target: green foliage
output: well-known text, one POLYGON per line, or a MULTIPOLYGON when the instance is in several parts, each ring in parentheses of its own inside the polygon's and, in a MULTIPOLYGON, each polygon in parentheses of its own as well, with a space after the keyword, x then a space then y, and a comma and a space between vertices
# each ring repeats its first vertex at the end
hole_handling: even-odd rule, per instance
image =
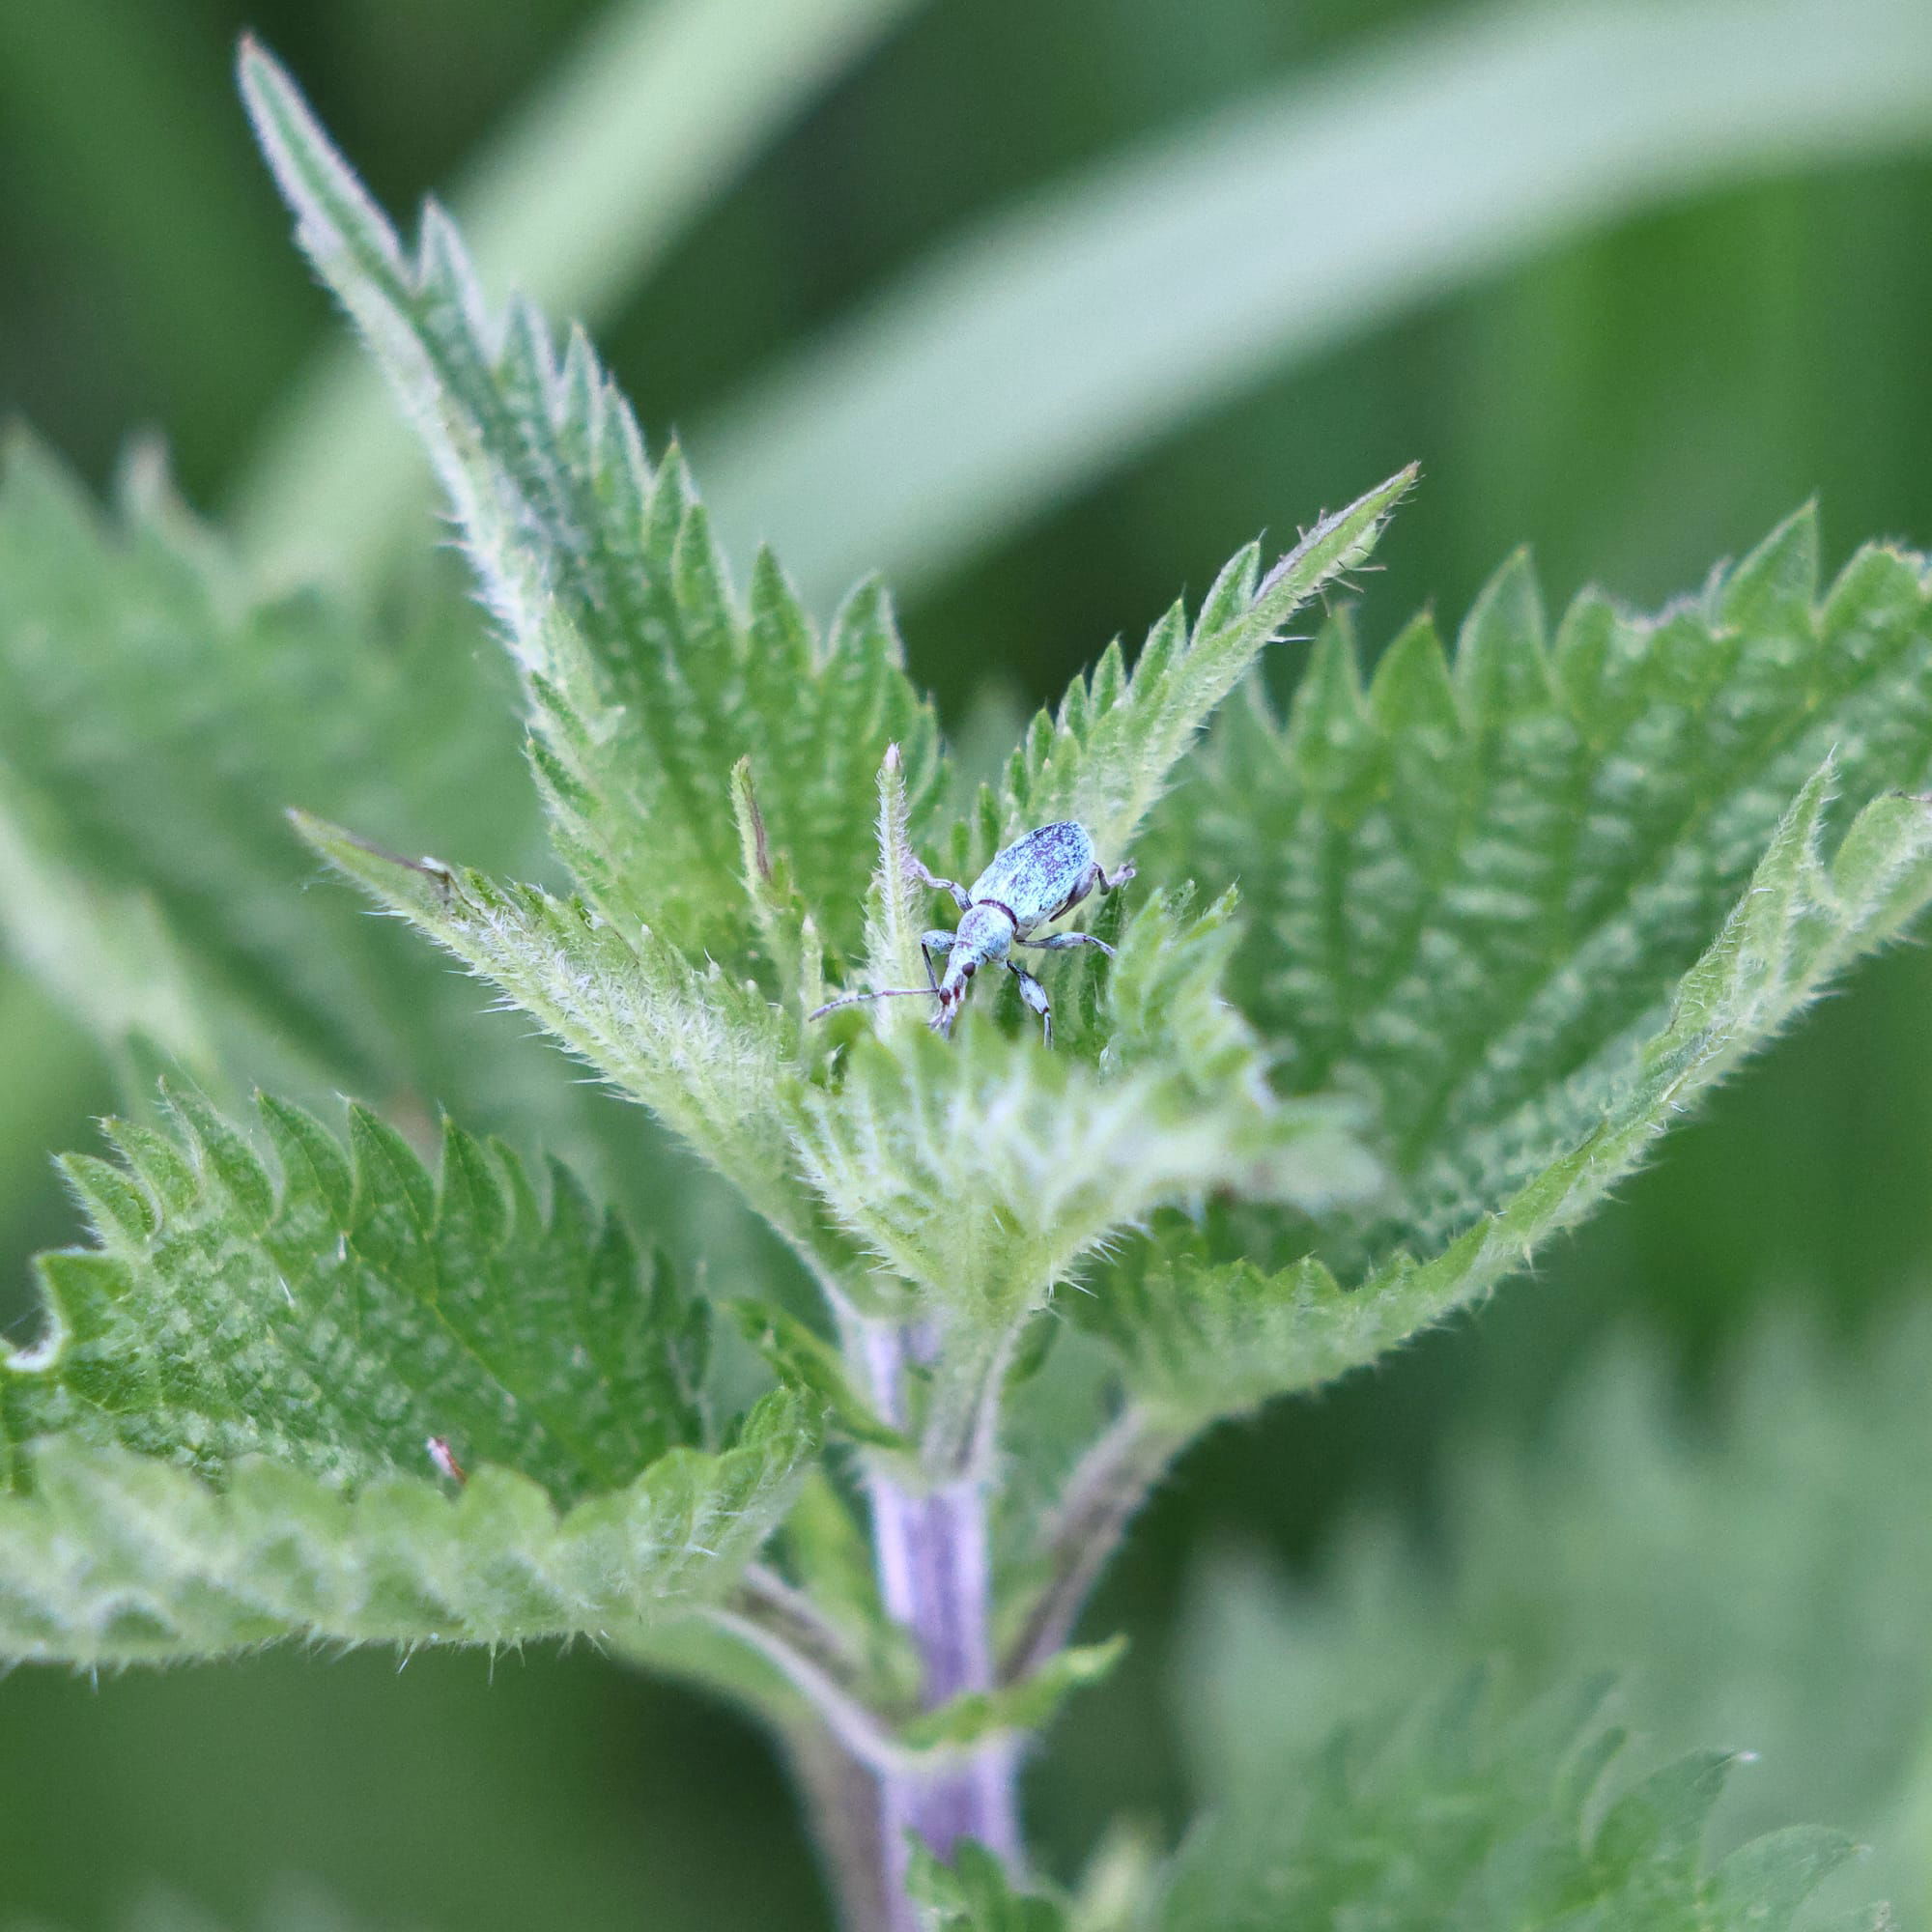
MULTIPOLYGON (((1373 1234, 1444 1245, 1426 1261, 1400 1247, 1349 1281, 1313 1256, 1278 1273, 1158 1249, 1075 1311, 1115 1339, 1150 1405, 1197 1421, 1333 1378, 1486 1293, 1548 1236, 1581 1219, 1695 1096, 1785 1025, 1858 955, 1892 938, 1932 895, 1932 812, 1919 798, 1875 791, 1920 781, 1932 754, 1932 602, 1916 560, 1868 550, 1813 612, 1810 520, 1798 519, 1691 608, 1647 625, 1619 617, 1603 599, 1580 600, 1548 662, 1525 574, 1507 571, 1468 621, 1453 681, 1427 626, 1412 626, 1384 661, 1366 703, 1353 685, 1346 637, 1332 630, 1283 734, 1252 713, 1218 763, 1219 801, 1193 809, 1188 831, 1225 865, 1238 841, 1266 912, 1235 977, 1276 1039, 1290 1079, 1336 1086, 1372 1106, 1397 1176, 1373 1234), (1719 898, 1736 903, 1687 971, 1683 944, 1717 919, 1719 898), (1786 775, 1802 774, 1798 801, 1776 815, 1786 775)), ((1360 1254, 1362 1231, 1335 1231, 1337 1256, 1360 1254)))
POLYGON ((1207 1778, 1240 1789, 1251 1783, 1285 1736, 1311 1736, 1365 1697, 1397 1698, 1465 1661, 1505 1654, 1532 1684, 1558 1681, 1581 1660, 1630 1667, 1629 1711, 1645 1735, 1673 1751, 1718 1737, 1750 1744, 1763 1757, 1725 1801, 1732 1829, 1763 1830, 1804 1808, 1850 1826, 1875 1847, 1865 1889, 1889 1891, 1910 1924, 1921 1921, 1932 1895, 1923 1831, 1932 1750, 1932 1674, 1922 1635, 1932 1619, 1932 1530, 1921 1503, 1932 1478, 1923 1392, 1932 1370, 1932 1324, 1921 1310, 1879 1327, 1849 1351, 1786 1322, 1760 1333, 1720 1390, 1715 1418, 1695 1421, 1659 1350, 1627 1343, 1585 1362, 1533 1443, 1469 1434, 1437 1474, 1445 1514, 1427 1552, 1389 1520, 1358 1513, 1318 1577, 1293 1589, 1248 1561, 1226 1561, 1199 1578, 1179 1701, 1207 1778))
POLYGON ((751 985, 733 983, 716 963, 699 970, 647 927, 631 927, 635 938, 578 899, 559 899, 536 888, 499 885, 478 872, 396 857, 301 815, 297 827, 319 853, 437 939, 624 1094, 647 1106, 718 1168, 771 1223, 809 1252, 812 1242, 810 1203, 792 1168, 780 1098, 791 1065, 786 1050, 793 1026, 751 985))
POLYGON ((454 1499, 427 1479, 389 1475, 350 1495, 286 1463, 251 1458, 232 1466, 221 1489, 152 1458, 62 1438, 31 1456, 32 1492, 0 1499, 0 1656, 90 1665, 207 1658, 291 1636, 339 1642, 508 1644, 547 1636, 622 1637, 626 1630, 688 1612, 721 1596, 781 1514, 809 1437, 789 1398, 776 1397, 750 1417, 740 1442, 717 1455, 674 1449, 631 1482, 559 1512, 542 1487, 506 1468, 479 1468, 454 1499))
POLYGON ((807 1391, 823 1406, 828 1422, 853 1440, 876 1448, 904 1452, 914 1446, 904 1433, 887 1424, 854 1383, 850 1368, 837 1347, 785 1309, 766 1303, 743 1299, 731 1305, 744 1334, 786 1385, 807 1391))
POLYGON ((1854 1853, 1852 1842, 1839 1833, 1801 1827, 1748 1843, 1707 1869, 1701 1848, 1712 1812, 1739 1758, 1723 1751, 1690 1754, 1605 1797, 1606 1776, 1625 1736, 1604 1720, 1602 1682, 1559 1692, 1520 1710, 1503 1709, 1478 1674, 1387 1723, 1340 1732, 1311 1757, 1287 1759, 1264 1787, 1243 1791, 1234 1809, 1198 1831, 1179 1856, 1158 1921, 1164 1932, 1267 1932, 1277 1927, 1505 1925, 1522 1929, 1609 1924, 1670 1932, 1781 1932, 1816 1887, 1854 1853))
POLYGON ((312 1118, 281 1102, 261 1103, 280 1175, 272 1176, 238 1130, 193 1098, 175 1095, 176 1133, 116 1125, 121 1164, 71 1156, 64 1168, 93 1222, 97 1245, 43 1258, 46 1331, 31 1349, 0 1348, 0 1437, 12 1499, 0 1502, 0 1653, 88 1662, 212 1654, 276 1635, 490 1641, 604 1628, 722 1591, 778 1516, 811 1436, 791 1398, 771 1397, 722 1454, 702 1453, 706 1315, 663 1272, 646 1277, 622 1229, 555 1167, 546 1207, 513 1155, 447 1127, 435 1179, 395 1131, 357 1109, 346 1150, 312 1118), (476 1472, 455 1506, 430 1478, 432 1437, 476 1472))
POLYGON ((968 1746, 1001 1733, 1023 1735, 1043 1730, 1069 1694, 1104 1681, 1126 1651, 1126 1637, 1118 1635, 1102 1643, 1065 1648, 1033 1674, 993 1691, 968 1692, 910 1722, 902 1732, 908 1747, 923 1749, 968 1746))
POLYGON ((1201 1099, 1172 1062, 1112 1074, 1046 1054, 1036 1043, 980 1030, 950 1042, 917 1032, 892 1047, 868 1041, 854 1049, 841 1089, 804 1094, 798 1146, 808 1173, 840 1223, 898 1276, 971 1321, 1009 1322, 1035 1308, 1112 1234, 1142 1219, 1154 1206, 1224 1185, 1321 1208, 1367 1190, 1377 1172, 1330 1107, 1290 1102, 1261 1106, 1238 1090, 1219 1104, 1201 1099))
POLYGON ((253 46, 242 53, 243 93, 312 262, 356 322, 435 456, 489 603, 526 682, 532 751, 558 845, 592 900, 614 923, 647 922, 675 943, 727 952, 743 935, 743 907, 722 889, 737 868, 727 773, 749 756, 771 838, 815 901, 828 905, 835 939, 855 937, 854 881, 869 843, 871 780, 889 742, 902 744, 921 797, 937 780, 934 721, 902 674, 902 648, 882 592, 867 586, 851 597, 820 639, 772 560, 760 557, 746 609, 739 610, 706 519, 675 451, 652 466, 634 416, 579 333, 559 356, 540 317, 525 302, 492 319, 453 227, 434 206, 426 212, 418 252, 412 260, 271 59, 253 46))
POLYGON ((565 1500, 628 1482, 669 1446, 700 1438, 706 1312, 685 1301, 667 1270, 651 1282, 615 1217, 594 1210, 569 1174, 554 1166, 546 1206, 513 1154, 444 1126, 440 1175, 433 1179, 408 1143, 368 1111, 353 1110, 347 1150, 313 1118, 282 1102, 261 1103, 280 1176, 273 1178, 238 1129, 197 1101, 175 1095, 176 1133, 115 1125, 120 1163, 71 1155, 64 1171, 91 1219, 97 1245, 43 1258, 46 1332, 33 1348, 0 1352, 0 1433, 12 1487, 21 1487, 20 1447, 56 1430, 157 1455, 213 1474, 246 1454, 271 1454, 333 1482, 358 1484, 397 1470, 421 1471, 427 1437, 447 1438, 458 1460, 514 1465, 565 1500))
POLYGON ((922 1847, 916 1854, 908 1888, 922 1909, 928 1932, 1065 1932, 1066 1918, 1059 1905, 1044 1896, 1015 1892, 1000 1861, 980 1844, 969 1841, 960 1846, 952 1864, 942 1864, 922 1847))
POLYGON ((1839 825, 1888 788, 1919 789, 1932 766, 1932 586, 1923 558, 1875 545, 1861 552, 1819 601, 1816 518, 1804 511, 1692 599, 1639 618, 1594 592, 1577 598, 1548 641, 1536 586, 1521 556, 1496 576, 1463 624, 1452 669, 1427 617, 1403 632, 1361 692, 1347 624, 1328 629, 1284 728, 1239 711, 1157 848, 1162 866, 1187 864, 1213 884, 1241 879, 1253 924, 1234 985, 1295 1090, 1357 1093, 1373 1108, 1400 1185, 1381 1217, 1387 1232, 1435 1245, 1499 1205, 1582 1140, 1620 1097, 1639 1040, 1662 1027, 1676 987, 1735 904, 1799 791, 1832 758, 1839 825))
MULTIPOLYGON (((122 1162, 68 1161, 96 1245, 44 1259, 45 1334, 0 1352, 0 1653, 91 1662, 207 1655, 282 1636, 410 1644, 589 1634, 727 1689, 782 1728, 839 1843, 901 1817, 979 1817, 1006 1843, 1019 1749, 1120 1648, 1066 1645, 1081 1600, 1164 1458, 1213 1418, 1343 1373, 1476 1296, 1595 1205, 1676 1115, 1932 895, 1932 662, 1925 565, 1873 550, 1815 603, 1815 539, 1804 520, 1656 621, 1581 599, 1548 648, 1526 570, 1507 569, 1472 614, 1452 668, 1426 623, 1411 627, 1361 692, 1345 625, 1333 625, 1283 727, 1257 702, 1217 742, 1208 781, 1167 798, 1179 759, 1301 606, 1367 559, 1412 469, 1321 522, 1272 572, 1243 551, 1192 618, 1177 604, 1129 668, 1110 650, 950 830, 938 806, 954 789, 880 591, 855 592, 821 639, 768 556, 739 596, 677 452, 657 459, 580 333, 561 350, 527 302, 492 314, 451 224, 432 207, 408 253, 271 60, 244 48, 243 91, 306 247, 425 435, 519 679, 532 768, 570 892, 386 851, 298 810, 299 834, 689 1145, 785 1242, 822 1295, 815 1325, 771 1242, 707 1285, 737 1301, 749 1349, 722 1366, 738 1402, 779 1378, 735 1430, 710 1426, 706 1312, 572 1181, 451 1126, 433 1179, 408 1140, 433 1078, 352 1113, 348 1149, 293 1106, 261 1103, 272 1166, 212 1105, 174 1090, 171 1131, 117 1126, 122 1162), (989 972, 952 1038, 917 1004, 809 1019, 829 989, 919 987, 928 853, 961 873, 1030 826, 1069 816, 1148 883, 1087 910, 1110 946, 1048 961, 1058 1022, 1050 1050, 989 972), (1040 1368, 1056 1296, 1089 1328, 1040 1368), (854 1441, 850 1463, 810 1468, 822 1418, 854 1441), (1054 1471, 1010 1477, 1001 1452, 1051 1443, 1054 1471), (807 1501, 769 1563, 751 1562, 801 1492, 807 1501)), ((392 1072, 373 1018, 413 1023, 412 981, 377 969, 367 1015, 301 937, 248 909, 273 873, 266 813, 235 833, 222 813, 297 781, 360 805, 372 756, 280 751, 304 716, 271 726, 238 782, 185 781, 211 845, 147 866, 156 808, 114 768, 150 705, 178 747, 208 726, 166 684, 181 658, 247 718, 288 616, 223 576, 178 512, 150 501, 121 542, 32 472, 10 511, 32 589, 0 622, 26 693, 0 808, 0 870, 56 903, 15 944, 126 1047, 232 1079, 238 1012, 320 1078, 392 1072), (137 674, 99 694, 63 683, 61 639, 87 629, 93 599, 130 619, 137 674), (136 969, 151 943, 171 969, 151 990, 136 969)), ((1293 1768, 1272 1762, 1179 1858, 1162 1923, 1779 1925, 1844 1847, 1821 1833, 1761 1842, 1706 1872, 1697 1848, 1727 1760, 1689 1758, 1598 1804, 1612 1742, 1584 1698, 1499 1716, 1475 1686, 1293 1768)), ((1047 1929, 1067 1918, 973 1850, 915 1880, 934 1924, 1047 1929)), ((429 801, 406 790, 368 808, 415 839, 429 801)))
POLYGON ((0 831, 9 945, 114 1047, 146 1041, 204 1073, 296 1080, 317 1094, 345 1083, 381 1095, 409 1085, 460 1101, 488 1094, 491 1079, 453 1045, 469 1017, 441 977, 354 917, 300 893, 305 867, 279 817, 292 800, 352 812, 378 827, 440 823, 496 851, 523 846, 530 814, 492 713, 492 693, 451 643, 441 613, 398 640, 374 635, 318 595, 261 599, 174 499, 152 461, 132 467, 116 516, 100 516, 50 456, 17 434, 0 458, 0 831), (419 724, 427 713, 442 721, 440 744, 425 750, 419 724))
POLYGON ((1121 858, 1200 730, 1301 607, 1323 586, 1367 561, 1391 513, 1419 474, 1412 465, 1338 513, 1324 517, 1262 579, 1260 545, 1250 545, 1225 566, 1190 628, 1184 606, 1177 602, 1154 627, 1129 672, 1117 643, 1109 646, 1089 677, 1075 679, 1056 714, 1039 713, 1009 766, 999 803, 1001 843, 1037 825, 1069 818, 1086 825, 1104 860, 1121 858))

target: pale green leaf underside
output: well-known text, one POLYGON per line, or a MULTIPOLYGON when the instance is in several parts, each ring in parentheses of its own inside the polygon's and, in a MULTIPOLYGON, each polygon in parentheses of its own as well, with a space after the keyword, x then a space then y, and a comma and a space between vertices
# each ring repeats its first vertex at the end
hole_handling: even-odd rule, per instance
POLYGON ((288 1637, 344 1643, 511 1643, 549 1636, 615 1635, 692 1609, 721 1595, 780 1519, 810 1443, 792 1398, 775 1395, 751 1415, 739 1445, 718 1454, 673 1449, 629 1484, 559 1513, 539 1484, 501 1468, 477 1469, 458 1496, 426 1478, 387 1477, 353 1495, 280 1463, 251 1458, 234 1466, 219 1492, 185 1470, 122 1450, 56 1440, 32 1455, 32 1492, 0 1498, 0 1658, 108 1665, 208 1657, 288 1637))
POLYGON ((781 1094, 796 1069, 789 1036, 795 1026, 752 984, 732 980, 715 963, 699 970, 648 928, 631 926, 632 938, 587 905, 432 860, 406 861, 304 816, 297 827, 322 856, 442 945, 621 1092, 647 1107, 724 1175, 770 1223, 809 1256, 817 1239, 813 1203, 794 1171, 781 1094))
POLYGON ((489 602, 526 678, 535 758, 560 848, 586 893, 609 917, 651 923, 672 940, 724 954, 746 939, 728 779, 747 756, 771 838, 814 904, 826 906, 834 943, 855 944, 875 771, 889 742, 902 744, 914 795, 927 797, 938 776, 933 717, 907 681, 890 608, 874 586, 854 593, 821 639, 771 561, 761 558, 742 610, 679 457, 650 464, 635 417, 578 333, 559 356, 540 317, 523 301, 491 316, 453 227, 433 206, 425 214, 419 250, 412 259, 279 68, 257 48, 242 54, 242 85, 259 136, 298 222, 298 241, 361 329, 438 464, 489 602))
POLYGON ((1100 1643, 1065 1647, 1026 1678, 992 1690, 962 1693, 946 1704, 909 1721, 900 1730, 904 1742, 915 1749, 963 1748, 1004 1732, 1019 1736, 1042 1731, 1071 1693, 1104 1681, 1126 1651, 1127 1637, 1119 1634, 1100 1643))
POLYGON ((703 1438, 704 1310, 686 1303, 663 1270, 653 1284, 616 1219, 594 1210, 564 1169, 553 1169, 546 1203, 513 1155, 446 1127, 440 1174, 433 1179, 402 1138, 367 1112, 354 1111, 347 1150, 314 1119, 281 1102, 261 1103, 278 1172, 271 1172, 239 1130, 194 1100, 177 1095, 174 1134, 116 1124, 120 1163, 70 1156, 64 1169, 92 1219, 96 1246, 43 1256, 43 1336, 28 1349, 0 1345, 0 1477, 13 1489, 28 1481, 27 1443, 55 1433, 165 1458, 214 1479, 244 1457, 270 1456, 323 1481, 349 1486, 433 1472, 426 1442, 441 1437, 461 1464, 502 1463, 565 1502, 628 1485, 670 1447, 703 1438))
POLYGON ((1182 604, 1173 606, 1152 630, 1129 672, 1118 643, 1109 646, 1092 672, 1075 679, 1056 712, 1039 712, 1009 763, 997 800, 982 800, 981 816, 1002 844, 1039 825, 1069 818, 1087 827, 1105 864, 1124 861, 1136 833, 1203 726, 1270 643, 1281 639, 1294 613, 1328 585, 1367 562, 1391 514, 1419 473, 1413 465, 1318 524, 1263 578, 1260 546, 1251 545, 1227 563, 1190 626, 1182 604))
POLYGON ((802 1089, 794 1112, 803 1167, 838 1221, 897 1274, 972 1318, 1008 1321, 1036 1306, 1110 1235, 1144 1221, 1155 1208, 1222 1188, 1316 1211, 1364 1198, 1379 1177, 1337 1108, 1318 1100, 1278 1101, 1266 1086, 1254 1037, 1220 998, 1219 976, 1232 936, 1227 904, 1187 922, 1165 900, 1151 901, 1121 935, 1094 1015, 1080 1017, 1075 990, 1054 991, 1066 1019, 1050 1051, 1029 1031, 1008 1036, 970 1010, 950 1041, 918 1027, 855 1045, 838 1090, 802 1089))
POLYGON ((1737 1755, 1706 1751, 1668 1764, 1602 1802, 1607 1770, 1624 1739, 1601 1718, 1604 1684, 1585 1685, 1517 1712, 1499 1712, 1476 1676, 1393 1723, 1342 1732, 1307 1760, 1286 1754, 1269 1780, 1229 1795, 1226 1813, 1198 1832, 1181 1852, 1156 1921, 1161 1932, 1277 1932, 1281 1926, 1508 1926, 1523 1932, 1589 1925, 1628 1927, 1633 1932, 1784 1932, 1800 1904, 1855 1851, 1845 1835, 1798 1826, 1747 1844, 1708 1868, 1701 1842, 1737 1755))
POLYGON ((1425 619, 1390 646, 1364 696, 1344 629, 1330 630, 1282 731, 1239 710, 1143 860, 1243 886, 1251 935, 1232 978, 1238 1001, 1282 1055, 1282 1079, 1293 1089, 1357 1093, 1366 1102, 1398 1181, 1372 1237, 1440 1245, 1579 1145, 1617 1103, 1639 1041, 1662 1027, 1671 994, 1734 905, 1793 796, 1829 756, 1837 761, 1835 825, 1887 788, 1919 789, 1932 766, 1932 597, 1922 558, 1867 548, 1816 604, 1817 530, 1809 513, 1792 520, 1744 563, 1657 618, 1636 618, 1593 593, 1577 600, 1547 649, 1537 590, 1520 557, 1498 576, 1464 624, 1452 668, 1425 619))
POLYGON ((1833 802, 1833 771, 1816 775, 1788 811, 1721 933, 1680 983, 1665 1025, 1612 1063, 1596 1065, 1584 1099, 1559 1094, 1557 1113, 1586 1110, 1590 1124, 1578 1139, 1430 1261, 1400 1252, 1347 1288, 1316 1258, 1270 1276, 1246 1262, 1213 1266, 1191 1261, 1118 1272, 1072 1311, 1104 1330, 1125 1355, 1136 1391, 1151 1407, 1191 1424, 1248 1406, 1277 1393, 1309 1388, 1368 1361, 1486 1293, 1552 1234, 1580 1220, 1699 1094, 1791 1019, 1849 962, 1890 938, 1932 897, 1932 806, 1893 794, 1865 807, 1828 863, 1819 844, 1833 802))

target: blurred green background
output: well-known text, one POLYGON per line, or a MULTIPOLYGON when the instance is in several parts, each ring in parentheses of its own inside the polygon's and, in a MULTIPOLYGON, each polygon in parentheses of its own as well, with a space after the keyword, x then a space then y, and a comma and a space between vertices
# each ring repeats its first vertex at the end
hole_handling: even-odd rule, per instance
MULTIPOLYGON (((543 183, 505 173, 505 132, 562 85, 529 153, 631 124, 618 84, 669 60, 666 144, 703 167, 684 185, 649 157, 580 208, 522 231, 550 254, 527 275, 548 302, 591 310, 600 343, 654 437, 674 427, 741 562, 761 534, 792 559, 822 611, 849 557, 902 584, 914 669, 969 740, 1054 694, 1117 630, 1133 636, 1258 528, 1283 532, 1414 457, 1426 485, 1385 543, 1361 624, 1372 641, 1433 599, 1450 620, 1520 541, 1534 545, 1552 605, 1591 578, 1645 605, 1688 587, 1812 493, 1822 498, 1832 566, 1868 535, 1932 543, 1932 45, 1922 5, 1522 8, 1210 0, 0 0, 0 400, 103 486, 131 432, 158 431, 200 507, 234 521, 267 568, 320 567, 379 601, 437 540, 408 460, 353 390, 320 437, 291 396, 331 396, 344 333, 294 253, 229 85, 235 35, 260 31, 298 76, 376 192, 401 210, 429 188, 497 214, 515 238, 543 183), (776 75, 765 107, 733 105, 720 74, 761 58, 776 75), (837 489, 788 481, 809 457, 846 465, 837 489), (1341 160, 1296 131, 1338 127, 1341 160)), ((1189 1458, 1142 1523, 1094 1627, 1124 1626, 1130 1665, 1065 1719, 1035 1772, 1042 1844, 1069 1869, 1113 1812, 1168 1832, 1184 1816, 1201 1676, 1176 1673, 1208 1559, 1260 1552, 1290 1570, 1319 1609, 1338 1540, 1384 1514, 1425 1553, 1390 1584, 1428 1624, 1431 1563, 1453 1567, 1468 1509, 1454 1506, 1471 1457, 1536 1463, 1641 1331, 1656 1409, 1692 1457, 1770 1315, 1797 1319, 1855 1402, 1932 1257, 1932 969, 1920 950, 1884 958, 1673 1142, 1620 1206, 1480 1318, 1326 1398, 1224 1432, 1189 1458)), ((275 1655, 234 1667, 90 1683, 28 1671, 0 1684, 0 1910, 90 1932, 156 1885, 242 1925, 294 1886, 315 1886, 374 1924, 667 1928, 823 1923, 809 1853, 763 1743, 729 1713, 587 1655, 391 1660, 275 1655)), ((86 1144, 109 1075, 24 980, 0 984, 0 1307, 23 1309, 25 1257, 72 1228, 44 1162, 49 1149, 86 1144)), ((1825 1741, 1798 1745, 1781 1795, 1861 1831, 1902 1804, 1918 1735, 1833 1788, 1825 1741)), ((1686 1633, 1628 1624, 1576 1662, 1662 1667, 1686 1633)), ((1896 1551, 1928 1513, 1904 1479, 1875 1502, 1870 1536, 1896 1551)), ((1744 1692, 1714 1700, 1737 1737, 1765 1744, 1744 1692)))

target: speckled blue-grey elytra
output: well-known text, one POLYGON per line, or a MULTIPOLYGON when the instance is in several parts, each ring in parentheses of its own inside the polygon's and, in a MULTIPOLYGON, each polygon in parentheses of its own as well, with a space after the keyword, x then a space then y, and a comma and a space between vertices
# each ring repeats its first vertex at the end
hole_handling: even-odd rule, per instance
POLYGON ((1054 952, 1088 944, 1111 955, 1113 949, 1092 935, 1071 930, 1035 939, 1036 929, 1071 910, 1096 890, 1109 893, 1135 875, 1133 866, 1124 864, 1110 875, 1098 861, 1090 833, 1075 821, 1061 821, 1035 829, 998 853, 970 888, 935 876, 914 860, 917 875, 926 887, 951 894, 963 913, 956 930, 931 929, 921 937, 931 986, 851 995, 829 1003, 808 1016, 814 1019, 838 1008, 876 998, 925 996, 939 1002, 931 1023, 942 1036, 949 1033, 974 975, 982 965, 1001 964, 1015 976, 1023 1002, 1041 1018, 1044 1037, 1051 1042, 1051 1009, 1044 986, 1008 955, 1014 945, 1054 952), (934 955, 948 957, 943 979, 933 974, 934 955))

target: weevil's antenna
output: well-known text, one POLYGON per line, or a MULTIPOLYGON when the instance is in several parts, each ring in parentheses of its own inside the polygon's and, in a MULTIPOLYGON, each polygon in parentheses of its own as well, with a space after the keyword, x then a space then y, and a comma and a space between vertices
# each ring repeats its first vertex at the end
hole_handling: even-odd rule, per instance
POLYGON ((833 1010, 855 1004, 890 997, 939 997, 938 987, 909 989, 886 989, 844 996, 824 1005, 807 1015, 808 1022, 816 1019, 833 1010))

